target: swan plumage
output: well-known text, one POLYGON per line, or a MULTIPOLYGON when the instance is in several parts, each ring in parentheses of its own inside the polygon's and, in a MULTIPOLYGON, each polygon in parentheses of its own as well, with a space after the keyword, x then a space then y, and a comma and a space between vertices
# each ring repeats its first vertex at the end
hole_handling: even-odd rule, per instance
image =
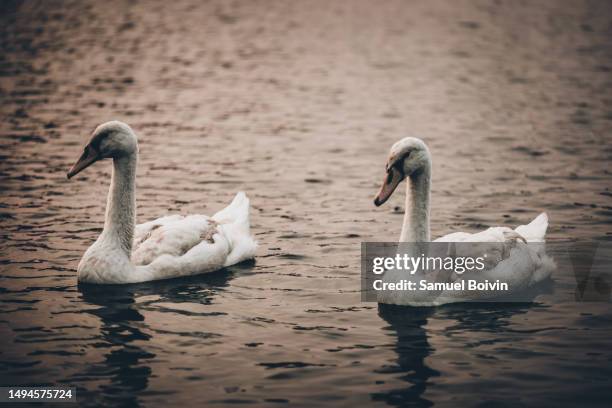
MULTIPOLYGON (((519 291, 547 279, 555 268, 554 262, 546 253, 544 242, 548 224, 548 217, 546 213, 541 213, 528 224, 512 229, 508 227, 492 227, 478 233, 454 232, 432 241, 442 243, 473 243, 473 245, 459 245, 454 249, 462 252, 456 255, 476 257, 482 255, 482 249, 487 250, 489 257, 486 270, 465 273, 461 278, 494 281, 498 279, 508 284, 512 291, 519 291)), ((399 242, 430 242, 429 218, 430 214, 431 155, 423 140, 408 137, 393 144, 386 167, 386 175, 381 188, 374 201, 377 206, 382 205, 393 193, 402 180, 407 179, 406 208, 399 242)), ((456 302, 488 299, 500 294, 484 291, 447 290, 437 293, 429 294, 417 293, 409 291, 382 291, 377 293, 379 302, 401 305, 430 306, 456 302)), ((391 282, 406 278, 406 273, 391 270, 386 272, 383 280, 391 282)), ((455 274, 448 276, 451 281, 460 277, 455 274)))
POLYGON ((70 178, 98 160, 109 158, 113 159, 113 174, 108 198, 104 229, 94 244, 86 251, 77 268, 79 282, 106 284, 134 283, 187 276, 214 271, 254 257, 257 245, 250 232, 249 215, 249 200, 244 192, 238 192, 230 205, 210 217, 205 215, 169 215, 138 225, 134 223, 135 204, 134 193, 135 169, 138 153, 136 136, 129 126, 121 122, 113 121, 99 126, 94 132, 81 157, 68 174, 70 178))

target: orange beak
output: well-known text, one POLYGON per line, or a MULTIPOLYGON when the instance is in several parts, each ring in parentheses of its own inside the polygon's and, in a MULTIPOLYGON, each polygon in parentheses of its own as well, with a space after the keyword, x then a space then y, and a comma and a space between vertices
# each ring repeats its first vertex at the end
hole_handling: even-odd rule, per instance
POLYGON ((402 173, 394 167, 388 168, 386 177, 384 180, 380 190, 374 200, 374 205, 379 206, 386 202, 403 179, 402 173))
POLYGON ((75 163, 67 174, 68 180, 77 174, 97 161, 101 159, 98 152, 90 145, 87 145, 85 148, 83 153, 76 163, 75 163))

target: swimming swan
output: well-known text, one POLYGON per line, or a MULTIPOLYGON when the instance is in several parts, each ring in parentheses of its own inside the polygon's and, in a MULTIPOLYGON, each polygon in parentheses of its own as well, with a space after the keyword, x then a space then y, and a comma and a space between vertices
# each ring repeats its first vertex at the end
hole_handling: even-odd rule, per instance
POLYGON ((124 284, 187 276, 213 271, 255 257, 256 244, 250 233, 249 218, 249 200, 242 191, 237 194, 231 204, 211 217, 203 215, 172 215, 135 226, 135 176, 138 154, 137 136, 127 124, 113 120, 97 127, 79 159, 67 174, 69 179, 97 161, 108 158, 114 160, 110 187, 108 195, 104 228, 97 240, 85 253, 77 268, 79 281, 100 284, 124 284))
MULTIPOLYGON (((482 256, 481 250, 496 252, 496 256, 488 258, 486 270, 467 273, 460 278, 465 279, 473 278, 483 282, 487 280, 494 282, 498 279, 508 284, 510 291, 517 291, 533 285, 549 277, 554 267, 554 262, 545 254, 544 239, 548 224, 548 216, 543 212, 527 225, 520 226, 513 230, 507 227, 493 227, 478 233, 455 232, 437 239, 433 242, 459 243, 463 242, 488 244, 454 244, 463 251, 460 255, 482 256)), ((421 243, 430 241, 430 206, 431 160, 430 152, 422 140, 408 137, 399 141, 392 146, 386 166, 386 175, 381 188, 374 201, 375 205, 379 206, 386 202, 403 179, 407 179, 406 203, 400 242, 410 242, 421 243)), ((385 290, 377 292, 378 303, 420 306, 430 306, 448 303, 489 298, 501 295, 499 291, 473 291, 448 289, 436 292, 424 291, 385 290)), ((383 282, 396 282, 406 278, 406 271, 388 270, 383 274, 383 282)), ((459 278, 456 274, 449 274, 448 280, 453 281, 459 278)))

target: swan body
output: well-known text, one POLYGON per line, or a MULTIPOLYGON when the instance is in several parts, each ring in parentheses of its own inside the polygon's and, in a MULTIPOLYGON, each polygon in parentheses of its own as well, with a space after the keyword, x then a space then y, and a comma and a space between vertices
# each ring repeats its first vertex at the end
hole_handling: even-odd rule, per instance
MULTIPOLYGON (((548 278, 555 267, 553 260, 546 254, 544 242, 548 224, 548 216, 543 212, 527 225, 522 225, 514 229, 506 227, 493 227, 477 233, 455 232, 433 240, 440 243, 457 243, 455 256, 471 257, 475 258, 482 255, 485 250, 487 254, 486 269, 479 271, 471 271, 462 275, 461 279, 473 279, 481 282, 498 280, 507 283, 511 291, 516 292, 534 285, 548 278)), ((413 243, 430 242, 430 230, 429 223, 430 209, 431 159, 430 153, 424 142, 416 138, 404 138, 392 146, 386 169, 387 173, 380 190, 374 202, 377 206, 382 205, 391 195, 402 180, 407 179, 406 205, 400 241, 413 243)), ((433 306, 449 303, 487 299, 499 296, 499 292, 486 290, 476 291, 450 289, 437 291, 377 291, 378 303, 418 306, 433 306)), ((397 282, 410 277, 405 271, 387 270, 382 277, 384 282, 397 282)), ((453 272, 447 279, 452 282, 460 278, 453 272)), ((429 276, 428 279, 435 280, 437 276, 429 276)))
POLYGON ((77 268, 79 282, 102 284, 124 284, 187 276, 214 271, 253 258, 257 245, 250 233, 249 216, 249 200, 243 192, 239 192, 229 206, 210 217, 203 215, 169 215, 143 224, 135 225, 135 171, 138 152, 136 136, 129 126, 121 122, 113 121, 99 126, 94 132, 81 157, 68 174, 69 179, 99 159, 113 158, 113 173, 108 197, 104 229, 94 244, 86 251, 77 268))

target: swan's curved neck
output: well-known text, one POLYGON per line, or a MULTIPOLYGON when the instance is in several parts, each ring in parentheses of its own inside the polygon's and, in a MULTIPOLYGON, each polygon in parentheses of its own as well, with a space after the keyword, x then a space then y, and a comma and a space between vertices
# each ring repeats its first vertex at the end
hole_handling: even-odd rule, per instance
POLYGON ((400 238, 400 242, 430 242, 430 227, 429 223, 430 207, 431 166, 429 164, 411 176, 407 183, 406 200, 405 211, 402 230, 400 238))
POLYGON ((106 214, 103 235, 117 244, 122 251, 129 257, 131 253, 133 236, 135 225, 135 176, 137 161, 137 153, 132 154, 113 159, 113 167, 111 183, 107 200, 106 214))

